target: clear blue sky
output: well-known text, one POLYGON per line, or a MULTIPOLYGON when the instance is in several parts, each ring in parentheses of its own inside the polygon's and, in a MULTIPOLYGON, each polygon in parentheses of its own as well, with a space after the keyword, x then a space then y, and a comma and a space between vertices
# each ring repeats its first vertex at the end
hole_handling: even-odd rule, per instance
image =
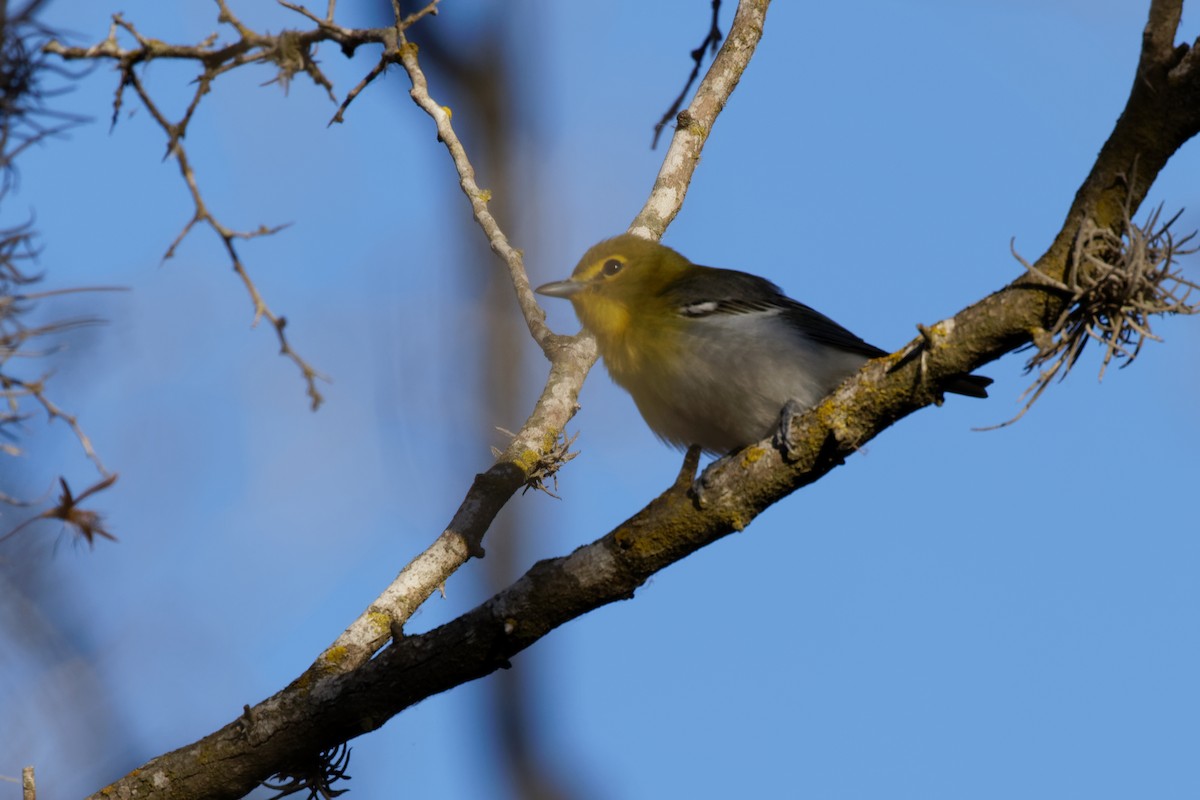
MULTIPOLYGON (((212 236, 199 230, 165 267, 158 262, 191 210, 174 162, 162 162, 162 134, 140 110, 107 132, 115 74, 101 67, 59 104, 98 121, 28 154, 5 224, 36 212, 48 285, 122 284, 130 293, 60 300, 59 312, 102 311, 108 326, 71 339, 52 391, 80 417, 120 482, 99 500, 120 543, 56 548, 54 527, 28 533, 0 558, 34 563, 43 591, 38 609, 0 603, 4 633, 34 615, 43 656, 16 645, 0 658, 0 775, 34 763, 46 797, 75 797, 218 727, 294 678, 444 525, 499 437, 484 427, 516 428, 522 416, 477 421, 470 395, 480 384, 477 267, 462 265, 464 201, 428 119, 405 98, 406 77, 395 69, 358 99, 341 127, 325 127, 334 107, 301 77, 286 98, 265 69, 220 80, 186 139, 211 209, 235 228, 292 222, 286 233, 242 246, 244 259, 301 352, 333 378, 326 407, 314 415, 269 329, 250 330, 250 305, 212 236)), ((1199 796, 1200 524, 1196 510, 1200 319, 1157 323, 1165 342, 1098 384, 1095 352, 1015 426, 986 434, 970 430, 1011 418, 1028 383, 1017 355, 985 368, 997 381, 987 403, 956 399, 900 422, 823 481, 779 503, 748 528, 656 576, 635 598, 571 623, 513 660, 534 681, 540 746, 586 798, 1192 798, 1199 796)), ((893 347, 1019 274, 1008 243, 1032 261, 1048 243, 1123 104, 1137 59, 1146 1, 775 3, 760 50, 712 135, 683 211, 664 240, 698 261, 760 273, 882 347, 893 347)), ((522 246, 533 282, 565 276, 586 246, 627 226, 649 190, 662 153, 648 150, 651 128, 680 86, 707 23, 708 3, 510 3, 502 34, 477 16, 484 4, 447 0, 434 24, 463 37, 506 35, 520 54, 521 157, 511 166, 521 185, 522 246)), ((673 478, 680 455, 653 439, 628 399, 597 369, 583 391, 577 457, 559 476, 560 502, 536 493, 516 498, 523 538, 516 571, 600 536, 654 497, 673 478)), ((351 797, 501 798, 485 680, 427 701, 353 744, 351 797)), ((97 42, 118 7, 149 36, 194 42, 216 28, 213 2, 58 0, 49 18, 97 42)), ((28 491, 39 492, 62 470, 80 486, 92 476, 64 426, 31 424, 28 491)), ((1148 203, 1185 208, 1182 229, 1198 227, 1196 142, 1169 164, 1148 203)), ((409 626, 427 630, 487 597, 481 562, 470 562, 409 626)), ((154 63, 151 90, 178 114, 194 70, 154 63)), ((319 56, 342 93, 374 63, 369 47, 349 63, 331 46, 319 56)), ((265 2, 234 2, 250 23, 274 30, 300 21, 265 2)), ((546 371, 530 341, 523 348, 526 410, 546 371)), ((578 328, 565 302, 548 308, 558 331, 578 328)))

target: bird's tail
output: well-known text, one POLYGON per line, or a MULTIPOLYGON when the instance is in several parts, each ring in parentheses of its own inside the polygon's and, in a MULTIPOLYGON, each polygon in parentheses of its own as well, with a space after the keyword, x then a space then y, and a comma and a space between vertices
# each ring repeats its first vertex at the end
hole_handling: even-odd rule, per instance
POLYGON ((942 389, 947 392, 978 398, 988 398, 986 387, 993 383, 993 379, 979 375, 968 374, 954 376, 946 380, 942 385, 942 389))

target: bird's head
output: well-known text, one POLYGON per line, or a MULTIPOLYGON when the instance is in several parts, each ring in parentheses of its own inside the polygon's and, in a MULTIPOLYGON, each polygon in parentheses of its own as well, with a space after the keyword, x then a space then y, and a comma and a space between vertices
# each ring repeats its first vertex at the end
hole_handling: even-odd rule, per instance
POLYGON ((567 298, 571 301, 583 326, 601 340, 619 337, 627 331, 631 322, 648 323, 658 318, 669 319, 668 302, 662 293, 690 267, 690 262, 679 253, 661 244, 629 234, 623 234, 595 244, 582 257, 569 279, 546 284, 537 288, 536 292, 547 296, 567 298))

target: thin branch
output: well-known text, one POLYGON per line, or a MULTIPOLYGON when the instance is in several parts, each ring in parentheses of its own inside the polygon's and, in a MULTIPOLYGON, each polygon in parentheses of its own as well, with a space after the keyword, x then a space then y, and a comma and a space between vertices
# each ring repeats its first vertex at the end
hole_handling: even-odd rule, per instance
POLYGON ((662 131, 672 118, 677 115, 693 84, 699 75, 705 53, 709 51, 715 55, 720 42, 723 35, 719 27, 719 15, 721 0, 711 0, 712 17, 709 30, 701 44, 689 53, 694 63, 693 68, 683 88, 667 110, 654 127, 651 149, 655 149, 662 131))
POLYGON ((136 72, 129 68, 125 80, 132 86, 144 106, 168 135, 169 154, 174 156, 193 202, 194 213, 170 245, 163 257, 164 262, 173 257, 178 247, 197 224, 206 224, 221 239, 235 272, 242 282, 252 302, 254 326, 264 317, 270 322, 279 341, 281 354, 293 361, 300 370, 305 383, 312 410, 317 410, 324 401, 316 382, 329 380, 304 359, 293 347, 285 333, 286 319, 268 306, 239 256, 235 243, 237 239, 245 240, 274 234, 287 226, 268 227, 263 225, 253 231, 235 231, 222 223, 208 210, 182 140, 186 123, 195 104, 194 100, 185 116, 185 123, 177 125, 170 123, 150 96, 136 72))
POLYGON ((344 114, 350 105, 374 80, 385 72, 388 65, 393 62, 385 53, 376 64, 346 95, 328 125, 344 123, 344 114))
POLYGON ((702 150, 717 117, 740 80, 762 35, 769 0, 742 0, 738 6, 729 33, 689 105, 678 117, 679 122, 647 202, 631 224, 629 232, 655 240, 659 239, 682 206, 702 150))
POLYGON ((1147 23, 1143 36, 1143 49, 1139 72, 1154 63, 1165 63, 1172 58, 1176 33, 1182 16, 1183 0, 1151 0, 1147 23))
POLYGON ((45 394, 45 378, 28 382, 9 377, 5 381, 5 386, 19 387, 38 402, 46 412, 50 420, 61 419, 69 426, 78 440, 86 455, 95 465, 101 475, 107 477, 112 474, 104 465, 94 448, 90 439, 80 425, 77 415, 66 412, 49 398, 45 394))
POLYGON ((34 517, 28 519, 0 537, 1 543, 14 536, 32 523, 43 520, 60 520, 91 546, 94 546, 97 536, 116 542, 115 537, 105 529, 102 515, 98 512, 80 507, 83 501, 91 496, 107 489, 118 479, 117 474, 111 474, 84 491, 79 496, 74 496, 66 480, 60 477, 61 492, 58 504, 34 517))
POLYGON ((300 14, 315 23, 320 27, 328 26, 332 26, 332 18, 324 20, 313 13, 301 5, 292 3, 285 0, 276 0, 280 5, 300 14))
POLYGON ((412 82, 411 97, 435 122, 439 139, 447 149, 458 173, 460 187, 468 199, 473 214, 488 240, 490 247, 506 265, 517 296, 518 304, 533 338, 545 351, 552 346, 555 336, 545 322, 545 313, 538 304, 524 268, 522 254, 513 248, 488 208, 492 193, 479 187, 475 178, 475 172, 458 137, 451 124, 451 115, 448 108, 435 102, 430 95, 426 78, 418 63, 416 44, 404 42, 395 55, 408 74, 412 82))

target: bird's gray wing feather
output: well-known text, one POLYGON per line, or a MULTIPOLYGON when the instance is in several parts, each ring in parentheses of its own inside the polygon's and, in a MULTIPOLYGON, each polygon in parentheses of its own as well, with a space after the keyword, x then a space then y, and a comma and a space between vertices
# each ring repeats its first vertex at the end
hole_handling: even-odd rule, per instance
POLYGON ((810 340, 869 358, 885 355, 886 351, 871 345, 831 319, 812 308, 788 297, 771 281, 748 273, 711 267, 693 266, 683 278, 674 282, 664 293, 682 315, 693 318, 720 315, 755 314, 770 313, 777 314, 795 330, 810 340))

